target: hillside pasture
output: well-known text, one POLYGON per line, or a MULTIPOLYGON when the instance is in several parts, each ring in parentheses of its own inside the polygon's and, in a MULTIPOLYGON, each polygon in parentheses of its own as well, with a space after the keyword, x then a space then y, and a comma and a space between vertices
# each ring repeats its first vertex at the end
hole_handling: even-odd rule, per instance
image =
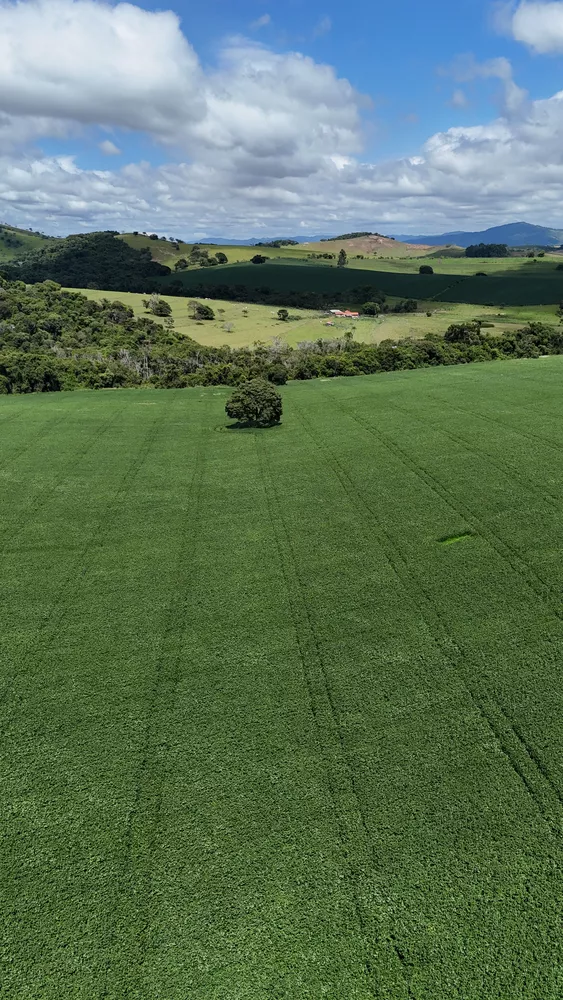
POLYGON ((7 998, 282 1000, 453 1000, 559 1000, 563 994, 563 950, 560 921, 563 880, 562 512, 563 468, 562 357, 293 384, 283 387, 283 424, 263 432, 226 429, 226 390, 124 390, 0 397, 0 522, 2 529, 1 702, 2 818, 0 898, 3 992, 7 998))
MULTIPOLYGON (((189 298, 162 295, 171 308, 176 330, 207 346, 220 346, 227 344, 233 347, 250 346, 258 341, 269 343, 276 337, 293 346, 301 342, 340 337, 350 330, 356 340, 366 343, 379 343, 385 339, 418 338, 428 333, 443 334, 449 325, 478 319, 491 325, 489 329, 496 332, 518 328, 531 321, 556 323, 554 307, 525 307, 499 311, 498 307, 478 307, 467 304, 420 302, 418 313, 383 314, 376 318, 364 316, 356 320, 333 318, 318 310, 290 309, 291 322, 281 322, 277 317, 277 308, 250 303, 215 300, 204 300, 215 311, 215 321, 197 321, 190 315, 189 298)), ((78 289, 71 289, 97 301, 103 298, 121 301, 133 309, 136 316, 148 316, 142 301, 148 296, 135 293, 78 289)), ((162 324, 164 319, 150 317, 162 324)))
POLYGON ((54 238, 44 236, 38 233, 5 224, 0 224, 0 263, 4 262, 17 258, 21 255, 34 250, 43 249, 47 243, 54 242, 54 238))

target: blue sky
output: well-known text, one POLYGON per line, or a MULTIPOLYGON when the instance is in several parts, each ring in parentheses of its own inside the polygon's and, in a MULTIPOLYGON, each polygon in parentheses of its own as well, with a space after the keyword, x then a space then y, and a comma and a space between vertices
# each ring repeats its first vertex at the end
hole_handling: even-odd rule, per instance
POLYGON ((23 0, 17 5, 0 1, 0 148, 4 178, 0 180, 0 219, 60 231, 102 227, 155 229, 201 235, 326 232, 363 225, 389 231, 435 231, 521 219, 560 226, 563 107, 563 0, 516 0, 501 4, 483 0, 450 0, 337 3, 333 0, 208 0, 205 4, 184 0, 169 6, 105 4, 92 0, 23 0))

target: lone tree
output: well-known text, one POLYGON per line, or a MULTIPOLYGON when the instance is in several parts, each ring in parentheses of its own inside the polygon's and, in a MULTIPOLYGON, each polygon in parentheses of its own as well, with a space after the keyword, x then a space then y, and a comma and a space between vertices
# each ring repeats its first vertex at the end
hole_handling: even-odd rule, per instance
POLYGON ((343 247, 339 253, 337 263, 337 267, 345 267, 347 264, 347 256, 346 252, 343 247))
POLYGON ((209 306, 205 304, 201 303, 197 303, 195 307, 194 314, 196 320, 215 320, 215 315, 213 309, 209 306))
POLYGON ((289 313, 287 309, 285 308, 280 308, 278 311, 277 315, 278 319, 279 320, 283 322, 287 322, 289 318, 289 313))
POLYGON ((218 252, 215 254, 216 260, 217 260, 219 264, 224 264, 228 263, 228 259, 227 255, 223 252, 218 252))
POLYGON ((419 274, 424 275, 430 275, 434 274, 434 272, 433 268, 429 265, 421 265, 419 269, 419 274))
POLYGON ((279 423, 282 415, 282 399, 280 394, 274 387, 272 383, 260 378, 255 378, 243 384, 235 391, 227 402, 225 407, 228 417, 248 426, 265 427, 272 426, 279 423))

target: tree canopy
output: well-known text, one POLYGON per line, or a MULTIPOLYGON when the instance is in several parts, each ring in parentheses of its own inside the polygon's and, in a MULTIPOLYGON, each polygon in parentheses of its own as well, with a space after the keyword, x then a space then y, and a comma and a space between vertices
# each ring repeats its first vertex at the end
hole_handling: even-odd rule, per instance
POLYGON ((465 252, 465 256, 469 258, 500 258, 509 256, 508 246, 504 244, 489 244, 481 243, 476 245, 472 245, 466 248, 465 252))
POLYGON ((85 287, 126 291, 151 291, 156 287, 159 277, 171 274, 170 268, 153 261, 148 247, 138 250, 131 247, 123 240, 116 238, 116 233, 109 231, 75 235, 48 243, 39 249, 31 251, 3 265, 2 270, 11 279, 32 283, 49 280, 71 287, 85 287))
POLYGON ((228 417, 250 426, 265 427, 279 423, 282 415, 282 399, 280 394, 274 387, 272 383, 260 378, 255 378, 243 384, 232 394, 225 407, 228 417))

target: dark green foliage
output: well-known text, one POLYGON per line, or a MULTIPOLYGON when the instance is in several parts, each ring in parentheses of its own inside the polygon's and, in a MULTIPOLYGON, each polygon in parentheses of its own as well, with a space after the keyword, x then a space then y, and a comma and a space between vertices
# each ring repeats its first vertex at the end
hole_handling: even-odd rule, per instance
POLYGON ((239 422, 250 426, 265 427, 272 426, 280 422, 282 411, 282 399, 280 395, 270 382, 257 378, 240 385, 227 402, 225 409, 228 416, 239 422))
POLYGON ((298 241, 293 240, 289 239, 281 239, 268 242, 259 242, 255 244, 257 246, 271 248, 281 248, 285 246, 297 246, 299 245, 298 241))
POLYGON ((478 271, 480 272, 476 272, 476 277, 482 277, 487 276, 487 273, 482 271, 478 271))
POLYGON ((283 365, 274 363, 268 366, 267 377, 268 381, 276 385, 285 385, 288 381, 288 373, 287 368, 283 365))
POLYGON ((337 264, 338 267, 346 267, 348 262, 346 251, 342 248, 341 248, 338 255, 337 264))
POLYGON ((280 308, 278 311, 277 315, 279 320, 285 322, 287 322, 289 318, 289 314, 288 310, 284 308, 280 308))
POLYGON ((154 241, 159 239, 158 234, 154 233, 152 234, 150 234, 149 239, 154 241))
POLYGON ((428 265, 421 265, 419 268, 419 274, 422 275, 433 275, 434 273, 432 266, 428 265))
POLYGON ((382 234, 369 232, 365 231, 366 232, 358 232, 348 233, 333 237, 326 238, 320 241, 322 242, 326 242, 352 239, 370 236, 374 235, 379 236, 382 234))
POLYGON ((452 324, 447 330, 444 336, 444 340, 448 342, 473 345, 482 343, 484 339, 481 333, 481 328, 482 324, 478 321, 468 322, 469 323, 452 324))
POLYGON ((216 260, 220 264, 227 264, 228 262, 228 258, 226 254, 224 252, 218 251, 215 255, 216 260))
POLYGON ((215 320, 215 314, 212 308, 204 303, 197 303, 194 308, 194 315, 197 320, 215 320))
POLYGON ((251 263, 254 264, 262 264, 266 262, 269 258, 266 256, 259 254, 255 254, 251 259, 251 263))
POLYGON ((3 265, 3 269, 11 279, 19 279, 27 283, 33 283, 51 280, 70 287, 93 287, 110 290, 139 291, 153 290, 159 279, 171 273, 169 268, 152 261, 149 248, 137 251, 110 232, 101 232, 73 236, 47 243, 45 247, 25 254, 17 261, 12 261, 3 265))
POLYGON ((171 315, 172 311, 170 304, 166 301, 162 299, 157 299, 153 304, 150 310, 155 316, 162 317, 167 317, 171 315))
POLYGON ((372 301, 366 302, 361 306, 361 312, 366 315, 370 315, 375 316, 379 315, 381 308, 381 303, 372 301))
POLYGON ((188 267, 188 261, 184 258, 180 258, 175 262, 174 269, 175 271, 179 271, 184 270, 188 267))
POLYGON ((507 245, 503 244, 489 244, 479 243, 481 244, 468 246, 465 251, 465 256, 472 258, 497 258, 508 257, 509 253, 507 245))

